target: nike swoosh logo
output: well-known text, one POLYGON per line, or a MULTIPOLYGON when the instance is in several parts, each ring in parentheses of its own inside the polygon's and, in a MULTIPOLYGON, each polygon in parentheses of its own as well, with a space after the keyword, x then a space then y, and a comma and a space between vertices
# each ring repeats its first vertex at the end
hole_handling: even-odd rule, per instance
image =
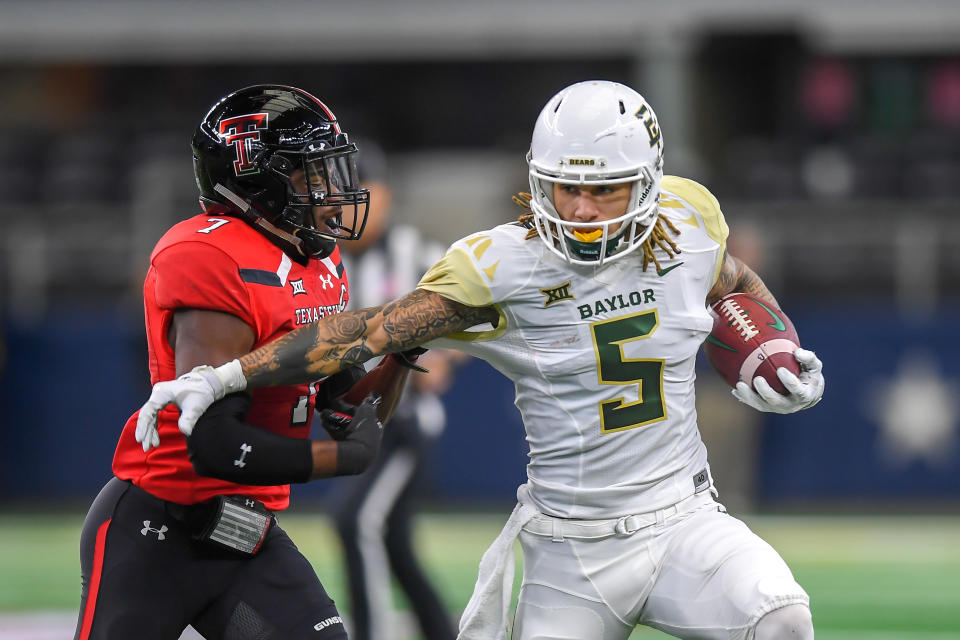
POLYGON ((712 334, 707 336, 706 341, 711 343, 721 348, 732 352, 736 352, 736 349, 729 346, 722 342, 716 338, 712 334))
POLYGON ((758 299, 755 299, 757 303, 767 311, 774 321, 775 322, 770 323, 766 323, 771 327, 780 331, 785 331, 786 327, 781 319, 778 315, 762 302, 758 299))
POLYGON ((678 221, 687 224, 694 227, 699 227, 697 219, 696 214, 692 214, 689 218, 681 219, 678 221))
POLYGON ((684 264, 684 262, 680 262, 663 269, 658 268, 657 271, 658 276, 662 277, 674 269, 684 264))

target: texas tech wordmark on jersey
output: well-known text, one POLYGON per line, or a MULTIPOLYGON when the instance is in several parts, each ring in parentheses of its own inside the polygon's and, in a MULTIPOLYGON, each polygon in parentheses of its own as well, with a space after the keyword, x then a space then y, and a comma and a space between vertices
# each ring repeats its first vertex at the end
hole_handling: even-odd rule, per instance
MULTIPOLYGON (((175 378, 175 354, 165 334, 177 309, 190 308, 220 311, 237 316, 255 331, 254 349, 302 325, 343 310, 349 302, 349 289, 337 248, 329 257, 300 264, 243 221, 229 216, 199 215, 177 224, 159 241, 151 257, 151 265, 144 284, 144 296, 151 382, 175 378)), ((137 414, 127 420, 114 457, 113 469, 117 478, 128 479, 161 499, 186 504, 200 502, 219 494, 238 493, 258 499, 271 509, 285 509, 289 500, 289 485, 247 487, 195 474, 186 451, 186 442, 177 429, 177 410, 166 409, 159 415, 160 446, 145 454, 134 438, 137 414)), ((314 385, 303 384, 253 390, 254 401, 246 422, 285 436, 308 438, 315 400, 314 385)))

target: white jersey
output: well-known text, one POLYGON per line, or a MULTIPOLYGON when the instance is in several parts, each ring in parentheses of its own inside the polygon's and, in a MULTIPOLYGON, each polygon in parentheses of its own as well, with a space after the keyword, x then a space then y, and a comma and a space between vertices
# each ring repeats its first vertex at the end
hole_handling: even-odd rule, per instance
POLYGON ((513 381, 529 447, 528 484, 530 498, 541 512, 558 517, 593 519, 648 512, 677 502, 710 485, 706 451, 697 428, 694 387, 696 353, 713 325, 705 300, 720 271, 728 231, 717 201, 701 184, 668 175, 662 181, 661 211, 681 232, 674 239, 681 252, 673 260, 659 253, 660 269, 651 263, 644 273, 641 250, 599 267, 570 265, 547 250, 539 238, 526 239, 528 230, 513 222, 459 239, 423 278, 418 286, 470 306, 493 306, 501 316, 493 330, 463 332, 436 341, 429 346, 458 349, 485 360, 513 381))

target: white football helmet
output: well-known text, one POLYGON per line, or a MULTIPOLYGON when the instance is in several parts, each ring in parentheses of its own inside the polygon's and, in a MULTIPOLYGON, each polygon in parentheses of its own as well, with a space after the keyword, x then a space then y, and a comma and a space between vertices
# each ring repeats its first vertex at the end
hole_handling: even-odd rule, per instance
POLYGON ((663 166, 663 142, 656 115, 643 97, 629 87, 611 81, 587 81, 568 86, 550 99, 537 119, 528 156, 531 205, 536 229, 549 250, 573 264, 596 265, 625 256, 641 245, 652 232, 657 218, 663 166), (553 201, 554 183, 584 185, 633 183, 629 202, 623 215, 603 222, 572 222, 561 219, 553 201), (598 239, 588 241, 574 236, 574 230, 584 228, 603 230, 598 239))

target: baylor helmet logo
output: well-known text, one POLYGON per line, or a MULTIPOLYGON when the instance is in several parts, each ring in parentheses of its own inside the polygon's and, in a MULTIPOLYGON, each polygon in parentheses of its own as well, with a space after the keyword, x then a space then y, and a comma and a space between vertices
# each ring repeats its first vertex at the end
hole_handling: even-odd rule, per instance
POLYGON ((646 105, 642 105, 640 109, 635 113, 635 117, 642 120, 649 137, 650 147, 654 147, 661 142, 661 132, 659 126, 652 113, 646 105))
POLYGON ((570 291, 571 282, 569 280, 559 286, 547 288, 541 288, 540 291, 546 296, 546 300, 544 302, 544 309, 552 304, 566 300, 573 300, 574 296, 570 291))

